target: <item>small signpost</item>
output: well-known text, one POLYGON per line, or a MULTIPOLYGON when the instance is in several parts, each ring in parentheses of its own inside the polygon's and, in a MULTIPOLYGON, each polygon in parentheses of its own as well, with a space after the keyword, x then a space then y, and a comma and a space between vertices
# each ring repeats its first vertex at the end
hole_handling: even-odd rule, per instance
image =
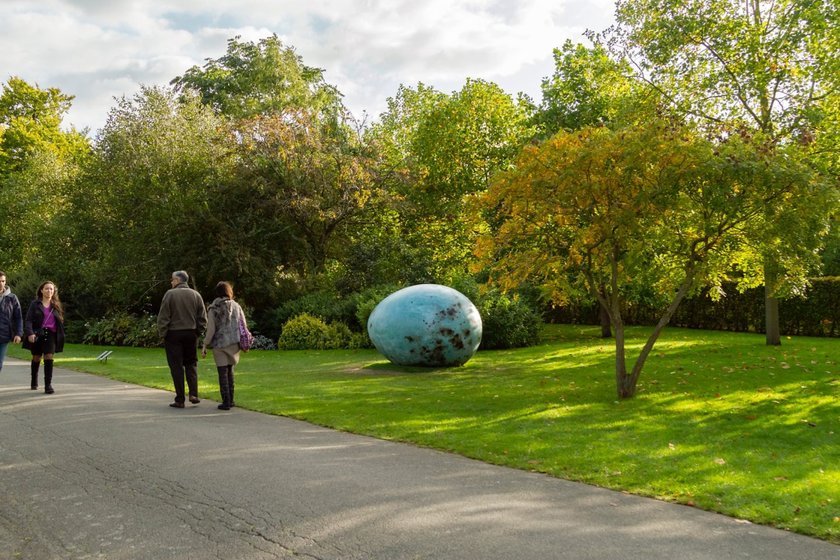
POLYGON ((107 362, 108 357, 114 352, 110 350, 106 350, 108 351, 104 351, 96 358, 98 361, 107 362))

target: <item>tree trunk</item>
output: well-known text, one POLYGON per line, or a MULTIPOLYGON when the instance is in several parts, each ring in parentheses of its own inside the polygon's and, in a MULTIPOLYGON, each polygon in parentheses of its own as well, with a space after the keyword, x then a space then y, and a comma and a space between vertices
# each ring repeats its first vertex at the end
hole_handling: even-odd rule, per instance
MULTIPOLYGON (((668 307, 662 315, 639 355, 630 374, 626 374, 626 367, 623 354, 624 337, 622 328, 622 364, 623 374, 618 385, 619 399, 633 397, 636 392, 637 383, 644 364, 659 336, 688 292, 693 282, 693 274, 689 272, 668 307)), ((618 327, 616 327, 616 339, 618 339, 618 327)), ((617 382, 619 377, 617 368, 617 382)))
POLYGON ((634 396, 636 389, 636 385, 628 375, 626 369, 625 346, 625 338, 624 327, 620 320, 615 323, 615 370, 617 393, 619 400, 634 396))
POLYGON ((612 337, 611 324, 608 313, 601 307, 600 312, 601 338, 607 339, 612 337))
MULTIPOLYGON (((599 301, 599 316, 601 328, 601 338, 612 338, 610 314, 602 302, 599 301)), ((601 286, 600 290, 605 302, 607 298, 605 288, 601 286)))
POLYGON ((776 346, 781 345, 780 328, 779 300, 774 295, 778 282, 778 270, 774 263, 767 259, 764 266, 765 288, 765 321, 766 345, 771 345, 776 346))

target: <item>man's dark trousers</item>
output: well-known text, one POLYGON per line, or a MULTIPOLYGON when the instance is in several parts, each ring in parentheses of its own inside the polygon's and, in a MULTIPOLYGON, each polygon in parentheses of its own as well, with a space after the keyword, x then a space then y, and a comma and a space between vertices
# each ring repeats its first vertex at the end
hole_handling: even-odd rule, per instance
POLYGON ((167 332, 164 343, 167 359, 176 393, 175 402, 180 403, 185 403, 185 377, 190 396, 198 397, 197 382, 197 347, 198 337, 195 330, 173 330, 167 332))

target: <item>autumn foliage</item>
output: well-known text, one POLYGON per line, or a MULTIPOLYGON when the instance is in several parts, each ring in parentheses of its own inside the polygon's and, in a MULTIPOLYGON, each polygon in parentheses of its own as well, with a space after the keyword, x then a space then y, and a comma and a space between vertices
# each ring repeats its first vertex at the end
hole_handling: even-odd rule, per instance
POLYGON ((500 176, 478 203, 488 221, 476 252, 496 282, 510 289, 528 280, 539 284, 550 301, 565 302, 587 292, 608 312, 616 337, 616 387, 620 398, 633 396, 641 368, 655 341, 682 299, 694 289, 719 283, 750 247, 753 221, 761 217, 768 202, 782 197, 789 205, 797 200, 797 194, 811 185, 808 169, 736 134, 715 143, 671 122, 654 120, 649 123, 615 130, 605 127, 591 127, 572 132, 562 132, 540 144, 524 148, 513 170, 500 176), (654 292, 664 302, 659 323, 629 372, 625 362, 623 308, 628 297, 642 290, 654 292))

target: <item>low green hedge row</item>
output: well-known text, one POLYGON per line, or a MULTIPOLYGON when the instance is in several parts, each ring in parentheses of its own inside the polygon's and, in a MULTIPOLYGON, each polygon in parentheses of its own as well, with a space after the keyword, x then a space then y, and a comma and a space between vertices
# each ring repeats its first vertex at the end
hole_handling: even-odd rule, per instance
MULTIPOLYGON (((681 303, 670 323, 675 326, 713 330, 726 330, 742 332, 765 332, 764 287, 739 292, 734 285, 724 285, 725 296, 714 302, 706 292, 694 297, 688 298, 681 303)), ((840 277, 823 277, 814 279, 803 294, 780 299, 780 331, 785 335, 840 337, 840 277)), ((550 322, 567 323, 599 324, 598 305, 589 304, 569 306, 548 311, 547 318, 550 322)), ((624 315, 625 323, 635 325, 652 325, 659 319, 658 310, 649 305, 628 305, 624 315)))
MULTIPOLYGON (((298 312, 284 322, 276 344, 273 338, 256 333, 254 349, 338 349, 373 348, 365 329, 359 329, 359 325, 366 325, 368 317, 377 303, 389 293, 384 289, 384 293, 370 293, 352 298, 352 305, 345 305, 342 315, 332 313, 342 306, 333 304, 335 299, 320 294, 310 295, 288 305, 288 309, 313 309, 309 311, 298 312), (323 303, 323 314, 314 309, 316 303, 323 303)), ((493 349, 523 347, 538 343, 542 317, 522 299, 493 292, 475 298, 484 324, 481 349, 493 349)), ((98 320, 86 323, 82 341, 89 344, 124 346, 155 347, 161 345, 154 315, 137 317, 124 312, 118 312, 98 320)))

